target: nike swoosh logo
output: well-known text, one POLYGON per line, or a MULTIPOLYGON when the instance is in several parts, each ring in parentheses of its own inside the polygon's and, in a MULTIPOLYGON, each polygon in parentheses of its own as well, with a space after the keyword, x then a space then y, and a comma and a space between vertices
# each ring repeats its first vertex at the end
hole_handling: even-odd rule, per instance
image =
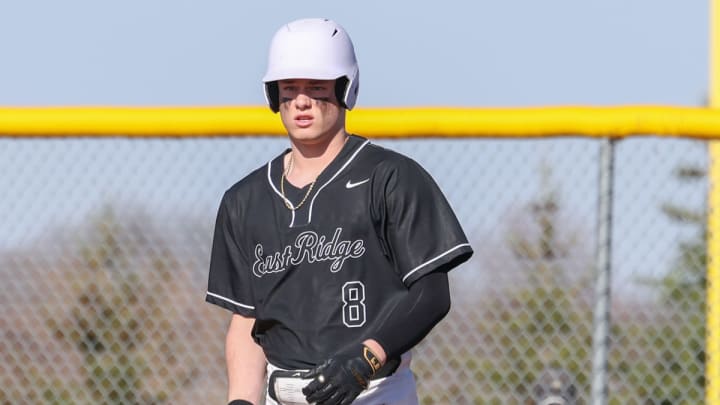
POLYGON ((349 179, 348 181, 345 186, 346 186, 347 189, 350 189, 356 187, 365 183, 369 181, 370 180, 369 178, 355 183, 352 183, 349 179))

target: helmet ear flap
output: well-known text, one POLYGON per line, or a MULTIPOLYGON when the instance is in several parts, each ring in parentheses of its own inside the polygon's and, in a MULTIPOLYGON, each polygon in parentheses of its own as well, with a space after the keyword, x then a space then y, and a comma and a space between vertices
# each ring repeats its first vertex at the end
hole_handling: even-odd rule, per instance
POLYGON ((343 76, 336 79, 335 86, 335 92, 336 98, 341 106, 350 111, 354 107, 357 97, 359 86, 357 72, 352 80, 346 76, 343 76))
POLYGON ((265 93, 266 99, 271 110, 276 114, 279 110, 279 87, 277 81, 272 81, 264 83, 265 93))
POLYGON ((335 82, 335 95, 337 100, 341 106, 347 109, 346 98, 346 94, 349 89, 348 88, 349 80, 345 76, 337 78, 335 82))

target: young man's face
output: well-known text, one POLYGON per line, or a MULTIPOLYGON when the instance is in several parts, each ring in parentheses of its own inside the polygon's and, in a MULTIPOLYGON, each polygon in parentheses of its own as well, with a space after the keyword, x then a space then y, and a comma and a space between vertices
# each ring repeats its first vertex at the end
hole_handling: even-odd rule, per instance
POLYGON ((335 95, 335 80, 288 79, 279 81, 278 85, 280 106, 279 110, 283 124, 290 135, 294 140, 309 144, 318 143, 331 138, 344 130, 345 118, 345 109, 341 107, 335 95))

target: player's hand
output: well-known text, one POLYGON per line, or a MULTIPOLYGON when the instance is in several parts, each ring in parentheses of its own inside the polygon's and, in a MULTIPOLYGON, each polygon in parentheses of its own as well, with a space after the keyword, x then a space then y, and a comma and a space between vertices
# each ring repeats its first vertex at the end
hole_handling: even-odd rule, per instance
POLYGON ((319 405, 349 405, 361 392, 367 388, 370 380, 381 366, 380 362, 373 352, 363 345, 356 355, 338 355, 329 359, 322 364, 304 374, 302 378, 310 378, 314 379, 302 390, 308 403, 315 403, 319 405))

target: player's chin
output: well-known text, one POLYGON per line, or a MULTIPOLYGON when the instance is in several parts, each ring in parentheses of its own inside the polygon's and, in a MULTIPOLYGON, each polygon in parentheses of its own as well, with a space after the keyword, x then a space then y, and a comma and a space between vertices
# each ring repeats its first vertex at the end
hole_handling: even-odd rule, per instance
POLYGON ((311 128, 295 128, 289 131, 290 137, 297 142, 309 145, 322 143, 327 137, 327 135, 321 131, 311 128))

